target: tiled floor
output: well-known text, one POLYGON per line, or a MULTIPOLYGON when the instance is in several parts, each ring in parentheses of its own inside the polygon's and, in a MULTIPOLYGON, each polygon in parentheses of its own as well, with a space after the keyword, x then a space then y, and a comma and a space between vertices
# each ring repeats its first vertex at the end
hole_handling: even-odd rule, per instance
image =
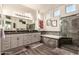
POLYGON ((61 48, 65 50, 71 51, 72 52, 76 54, 79 54, 78 51, 79 53, 79 47, 75 45, 63 45, 61 48))
POLYGON ((57 48, 50 48, 47 46, 41 43, 37 43, 39 44, 34 44, 30 45, 30 48, 27 48, 23 47, 15 52, 14 53, 15 50, 8 51, 6 54, 7 55, 75 55, 75 54, 69 51, 63 49, 57 48))

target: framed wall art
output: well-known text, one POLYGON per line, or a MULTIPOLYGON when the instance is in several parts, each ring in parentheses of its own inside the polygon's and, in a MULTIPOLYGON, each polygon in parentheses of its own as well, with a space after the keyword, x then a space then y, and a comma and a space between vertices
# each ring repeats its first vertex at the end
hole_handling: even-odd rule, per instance
POLYGON ((51 20, 51 26, 53 27, 57 27, 57 20, 51 20))
POLYGON ((47 26, 51 26, 51 20, 49 18, 47 21, 46 19, 46 24, 47 26))

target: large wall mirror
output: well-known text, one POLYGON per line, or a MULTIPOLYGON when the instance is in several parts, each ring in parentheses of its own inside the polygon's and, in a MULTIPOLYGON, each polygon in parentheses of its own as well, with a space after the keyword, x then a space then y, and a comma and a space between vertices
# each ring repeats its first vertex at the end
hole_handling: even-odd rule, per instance
MULTIPOLYGON (((26 8, 21 5, 21 4, 2 4, 1 6, 2 6, 2 12, 3 12, 2 18, 3 17, 3 21, 2 21, 2 24, 5 30, 9 30, 10 29, 10 30, 17 30, 17 29, 20 29, 20 30, 27 30, 27 27, 30 26, 31 28, 34 29, 34 27, 35 25, 33 25, 33 28, 32 28, 32 26, 30 26, 30 25, 34 24, 35 21, 34 20, 35 20, 35 15, 36 15, 35 12, 37 12, 31 9, 29 10, 29 8, 28 7, 26 8), (8 22, 10 21, 11 23, 8 22), (28 23, 29 25, 27 26, 28 23), (6 22, 7 19, 7 22, 6 22), (33 12, 33 13, 32 13, 33 12), (6 28, 5 28, 6 27, 6 28)), ((1 24, 1 20, 0 20, 0 24, 1 24)), ((1 10, 1 9, 0 9, 1 10)))

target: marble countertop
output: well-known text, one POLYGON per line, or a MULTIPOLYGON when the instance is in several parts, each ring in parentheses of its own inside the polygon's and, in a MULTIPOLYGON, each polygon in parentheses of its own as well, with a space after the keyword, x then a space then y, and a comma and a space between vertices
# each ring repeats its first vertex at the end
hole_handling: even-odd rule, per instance
POLYGON ((32 33, 38 33, 40 31, 35 30, 31 31, 25 30, 21 30, 19 31, 4 31, 5 34, 11 34, 9 35, 14 34, 21 34, 32 33))
POLYGON ((62 36, 52 35, 40 35, 43 37, 55 38, 56 39, 62 38, 62 36))

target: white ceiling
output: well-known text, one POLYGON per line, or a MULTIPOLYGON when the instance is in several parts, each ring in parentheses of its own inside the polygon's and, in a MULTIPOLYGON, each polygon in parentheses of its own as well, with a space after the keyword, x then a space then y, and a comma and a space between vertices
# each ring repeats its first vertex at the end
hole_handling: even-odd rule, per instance
POLYGON ((61 5, 55 4, 22 4, 25 6, 31 8, 35 10, 38 10, 43 13, 47 12, 47 11, 55 8, 61 5))
POLYGON ((39 13, 45 13, 51 10, 53 10, 61 5, 57 4, 4 4, 3 7, 4 10, 8 9, 12 11, 12 10, 18 12, 23 12, 21 13, 29 12, 34 13, 35 11, 36 10, 41 12, 39 13))

